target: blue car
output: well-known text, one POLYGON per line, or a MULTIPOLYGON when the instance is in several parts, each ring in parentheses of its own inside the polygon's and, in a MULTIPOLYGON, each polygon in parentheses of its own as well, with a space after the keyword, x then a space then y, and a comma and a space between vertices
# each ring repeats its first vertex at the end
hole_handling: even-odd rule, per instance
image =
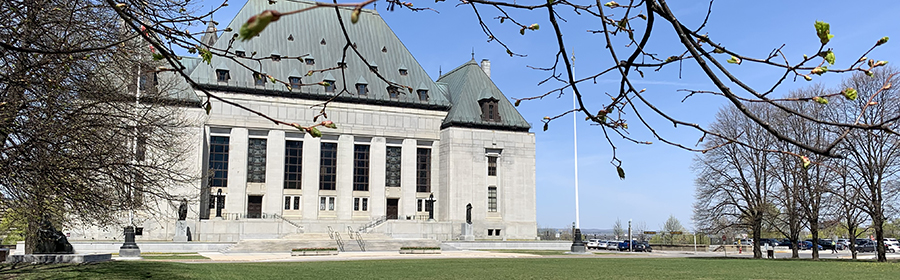
MULTIPOLYGON (((809 241, 801 241, 800 243, 799 241, 800 248, 798 249, 803 250, 808 250, 812 249, 813 243, 809 241)), ((817 244, 818 250, 822 250, 823 249, 822 245, 817 244)))

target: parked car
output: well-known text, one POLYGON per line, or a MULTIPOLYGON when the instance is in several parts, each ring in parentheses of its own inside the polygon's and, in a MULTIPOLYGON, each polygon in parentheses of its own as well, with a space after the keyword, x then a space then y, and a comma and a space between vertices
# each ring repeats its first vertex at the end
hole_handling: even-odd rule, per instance
POLYGON ((790 248, 793 246, 793 245, 790 239, 786 238, 782 239, 781 239, 778 245, 779 246, 786 246, 790 248))
POLYGON ((855 248, 857 252, 874 252, 877 244, 876 242, 868 239, 858 239, 855 248))
POLYGON ((649 243, 648 241, 644 241, 640 244, 643 245, 643 249, 642 252, 652 252, 652 247, 649 243))
POLYGON ((895 252, 900 251, 900 245, 895 244, 891 244, 885 243, 885 250, 886 252, 895 253, 895 252))
POLYGON ((622 241, 609 241, 608 240, 606 249, 609 250, 618 250, 618 244, 622 241))
MULTIPOLYGON (((818 242, 819 240, 818 244, 819 244, 821 249, 827 250, 831 250, 836 247, 836 244, 833 244, 831 239, 819 239, 818 242)), ((808 241, 812 241, 811 238, 810 240, 806 240, 808 241)))
POLYGON ((586 248, 589 249, 599 249, 599 239, 590 239, 586 244, 586 248))
POLYGON ((750 246, 754 243, 753 242, 752 239, 741 239, 732 243, 735 245, 750 246))
POLYGON ((837 249, 840 250, 844 250, 849 248, 850 242, 848 239, 838 239, 837 242, 837 249))
POLYGON ((598 250, 601 249, 607 249, 608 245, 608 241, 606 240, 600 240, 598 243, 598 250))
POLYGON ((777 239, 765 238, 761 238, 759 241, 760 246, 766 246, 764 245, 775 246, 779 246, 779 242, 780 243, 777 239))
MULTIPOLYGON (((811 250, 813 245, 814 244, 810 241, 800 241, 799 244, 800 250, 811 250)), ((823 249, 822 245, 817 245, 818 249, 821 250, 823 249)))

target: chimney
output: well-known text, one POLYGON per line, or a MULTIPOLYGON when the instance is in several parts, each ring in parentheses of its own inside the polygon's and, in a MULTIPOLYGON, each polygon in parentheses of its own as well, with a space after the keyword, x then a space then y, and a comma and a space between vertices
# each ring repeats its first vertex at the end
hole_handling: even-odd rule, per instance
POLYGON ((490 65, 490 61, 487 59, 483 59, 481 62, 481 67, 487 76, 490 78, 491 74, 490 65))

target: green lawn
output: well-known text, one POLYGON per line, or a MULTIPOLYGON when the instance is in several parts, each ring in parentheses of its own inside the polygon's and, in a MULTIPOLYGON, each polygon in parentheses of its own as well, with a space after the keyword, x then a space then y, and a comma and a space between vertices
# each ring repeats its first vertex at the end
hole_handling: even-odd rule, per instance
POLYGON ((654 259, 578 258, 528 258, 524 259, 440 259, 316 262, 260 263, 184 263, 137 261, 133 262, 114 262, 86 265, 20 267, 12 270, 5 264, 0 271, 0 278, 27 279, 261 279, 818 279, 890 279, 900 275, 900 263, 885 263, 841 261, 765 260, 735 259, 696 259, 676 258, 654 259))

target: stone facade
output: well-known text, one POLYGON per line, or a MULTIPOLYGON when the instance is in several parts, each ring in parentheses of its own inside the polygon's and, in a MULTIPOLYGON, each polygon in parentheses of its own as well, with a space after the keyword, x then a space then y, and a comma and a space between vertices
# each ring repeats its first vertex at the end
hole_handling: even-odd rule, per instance
MULTIPOLYGON (((369 26, 347 25, 348 31, 360 43, 358 50, 376 67, 366 65, 355 56, 347 56, 345 69, 305 74, 309 71, 327 68, 342 58, 343 38, 332 9, 315 9, 296 16, 286 17, 252 40, 227 46, 231 33, 205 37, 202 41, 221 48, 266 56, 270 53, 286 56, 308 53, 302 60, 261 60, 258 69, 249 70, 229 59, 215 57, 208 64, 192 58, 183 59, 200 88, 186 89, 205 100, 204 88, 218 96, 274 118, 306 125, 314 124, 325 100, 336 98, 326 105, 327 119, 338 125, 336 129, 322 128, 323 137, 315 137, 289 126, 277 125, 251 112, 214 100, 208 114, 201 108, 184 109, 198 124, 188 132, 192 152, 186 165, 200 178, 194 185, 174 186, 172 191, 190 199, 186 225, 194 241, 232 242, 247 239, 279 238, 288 234, 356 230, 379 232, 399 238, 461 239, 467 204, 472 204, 472 223, 476 239, 532 239, 536 238, 535 188, 535 139, 529 125, 490 80, 489 71, 470 61, 440 77, 437 81, 432 80, 375 11, 364 10, 360 18, 369 26), (289 89, 274 83, 255 84, 251 77, 255 70, 285 80, 302 77, 305 86, 289 89), (286 153, 300 148, 299 184, 285 184, 288 161, 299 155, 286 153), (304 35, 291 33, 290 27, 314 21, 321 30, 304 30, 304 35), (410 86, 399 94, 391 91, 391 83, 374 75, 375 71, 392 82, 410 86), (434 195, 434 220, 429 220, 426 201, 434 195), (337 87, 334 93, 315 83, 326 80, 337 87), (364 178, 368 188, 356 188, 354 178, 364 178), (399 173, 388 170, 388 162, 399 162, 399 173), (333 188, 321 182, 334 174, 333 188), (358 164, 357 158, 368 158, 367 163, 358 164), (345 84, 349 90, 335 96, 345 84)), ((155 218, 137 219, 144 232, 136 240, 172 240, 176 231, 177 203, 161 203, 155 218)), ((238 31, 242 22, 265 9, 296 10, 313 4, 301 2, 249 0, 229 26, 238 31)), ((117 237, 118 231, 86 226, 72 236, 76 239, 108 239, 117 237)), ((343 18, 349 18, 350 9, 344 9, 343 18)))

